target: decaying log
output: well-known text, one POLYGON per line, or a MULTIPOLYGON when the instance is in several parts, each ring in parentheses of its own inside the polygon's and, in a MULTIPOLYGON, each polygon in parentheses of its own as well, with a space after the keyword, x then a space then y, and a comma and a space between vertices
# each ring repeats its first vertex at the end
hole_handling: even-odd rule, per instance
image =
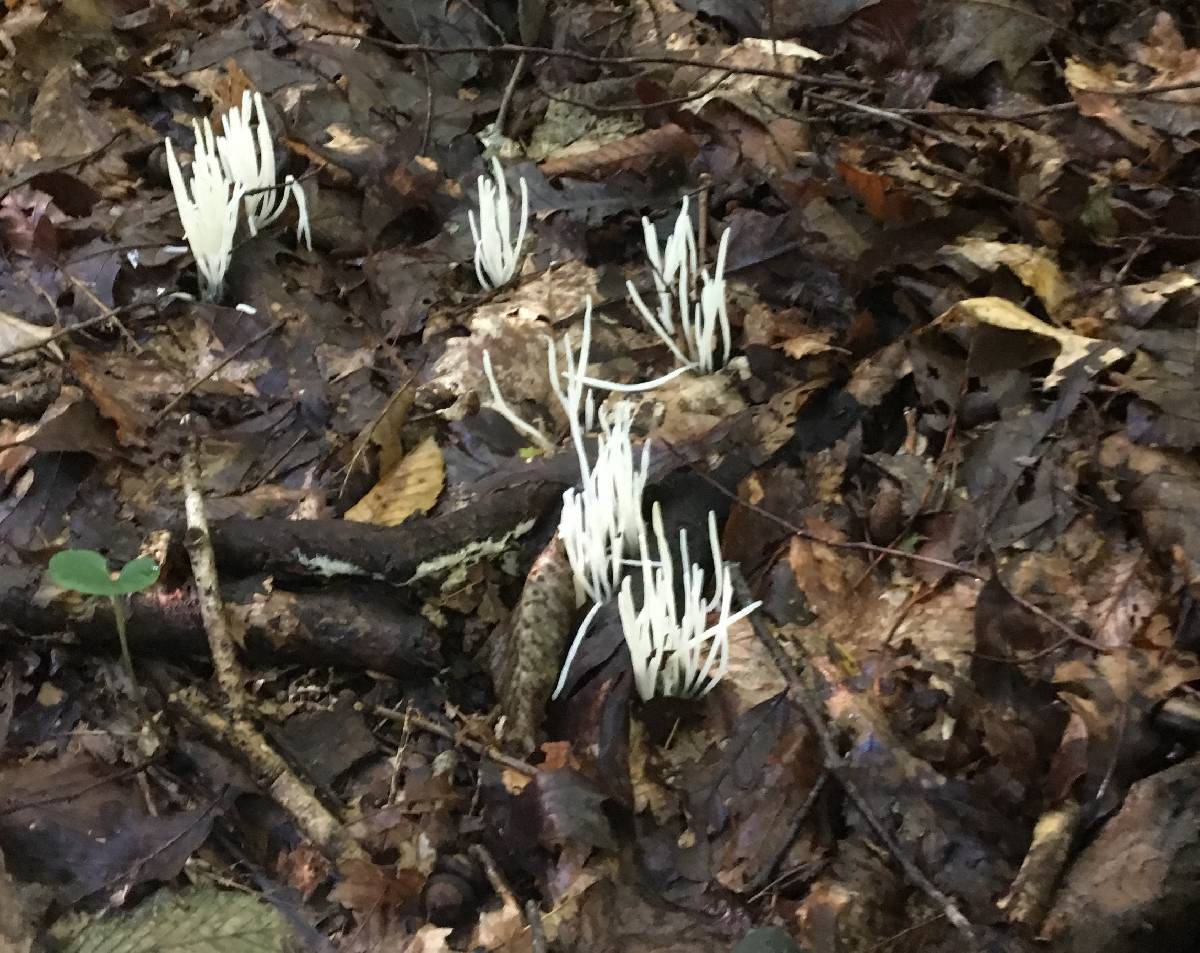
POLYGON ((210 531, 222 575, 269 573, 284 579, 358 577, 398 584, 409 583, 442 561, 452 567, 461 557, 484 556, 519 537, 562 492, 563 484, 544 482, 529 486, 512 486, 495 492, 466 507, 435 517, 414 517, 395 527, 381 527, 341 520, 291 520, 276 518, 213 520, 210 531))
MULTIPOLYGON (((242 626, 249 661, 273 665, 290 663, 375 670, 401 676, 437 669, 441 662, 439 638, 430 622, 403 607, 390 587, 367 583, 336 581, 310 591, 288 592, 251 579, 222 585, 222 595, 233 622, 242 626)), ((106 600, 84 597, 46 585, 40 569, 0 567, 0 622, 28 636, 67 635, 85 647, 116 650, 117 644, 111 607, 106 600)), ((191 587, 170 591, 160 587, 131 597, 127 629, 134 661, 140 656, 178 657, 208 654, 207 640, 195 591, 191 587)))
MULTIPOLYGON (((284 580, 316 580, 341 577, 372 579, 402 585, 494 553, 515 542, 559 500, 564 489, 578 482, 578 465, 575 451, 567 449, 539 461, 513 466, 493 473, 472 487, 473 500, 460 508, 431 517, 416 516, 395 527, 382 527, 336 519, 300 520, 273 518, 211 520, 211 534, 221 576, 270 574, 284 580)), ((715 441, 734 425, 731 421, 716 428, 713 439, 652 451, 648 485, 655 485, 675 470, 701 459, 717 445, 715 441)), ((730 440, 730 451, 739 448, 730 440)))

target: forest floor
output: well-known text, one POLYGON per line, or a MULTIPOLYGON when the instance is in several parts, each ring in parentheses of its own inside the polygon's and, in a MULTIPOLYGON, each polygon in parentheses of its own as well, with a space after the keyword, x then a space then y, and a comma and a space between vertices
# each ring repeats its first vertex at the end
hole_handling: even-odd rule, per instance
POLYGON ((6 0, 0 27, 0 950, 113 951, 699 951, 1193 951, 1200 776, 1200 456, 1200 23, 1193 3, 870 0, 267 0, 6 0), (702 698, 643 698, 615 600, 601 604, 558 698, 549 697, 584 611, 557 528, 581 465, 546 357, 578 352, 590 314, 589 377, 634 385, 671 374, 679 361, 631 303, 627 283, 656 301, 642 221, 664 241, 686 199, 699 265, 715 274, 722 246, 731 354, 642 390, 595 398, 630 415, 633 445, 649 447, 643 518, 658 504, 670 539, 684 528, 708 566, 707 520, 714 514, 734 608, 762 605, 726 630, 724 677, 702 698), (221 292, 208 301, 171 190, 166 142, 191 171, 197 119, 228 133, 245 92, 261 93, 280 174, 295 176, 312 233, 302 242, 296 191, 266 194, 287 207, 253 236, 241 220, 221 292), (480 288, 470 221, 494 156, 530 216, 515 275, 496 290, 480 288), (513 428, 488 385, 485 352, 504 400, 532 429, 513 428))

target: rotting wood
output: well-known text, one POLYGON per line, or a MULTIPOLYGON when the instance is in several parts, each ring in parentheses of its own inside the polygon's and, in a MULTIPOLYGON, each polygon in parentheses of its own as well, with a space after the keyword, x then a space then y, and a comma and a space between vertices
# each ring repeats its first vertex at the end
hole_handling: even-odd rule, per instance
MULTIPOLYGON (((292 592, 272 586, 261 577, 223 582, 221 596, 230 615, 242 625, 247 661, 267 665, 335 666, 343 670, 374 670, 397 676, 413 676, 441 666, 440 639, 430 622, 399 604, 394 588, 381 584, 335 581, 316 589, 292 592)), ((89 650, 116 651, 117 645, 111 607, 106 600, 87 599, 44 585, 44 573, 38 568, 0 567, 0 615, 7 628, 30 638, 52 637, 72 641, 89 650)), ((160 586, 128 598, 127 631, 132 653, 139 657, 163 657, 175 660, 208 652, 196 591, 190 586, 173 590, 160 586)))

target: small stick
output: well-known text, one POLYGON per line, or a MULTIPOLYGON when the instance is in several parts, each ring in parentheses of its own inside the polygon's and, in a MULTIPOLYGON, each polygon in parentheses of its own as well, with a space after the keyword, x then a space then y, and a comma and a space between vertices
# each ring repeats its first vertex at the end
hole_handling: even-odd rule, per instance
POLYGON ((505 88, 495 122, 495 130, 501 137, 506 136, 506 128, 513 98, 517 84, 526 67, 527 59, 527 53, 520 53, 510 78, 505 88))
POLYGON ((400 712, 381 706, 374 706, 371 710, 373 714, 390 721, 404 725, 410 725, 448 740, 496 763, 512 769, 531 778, 537 775, 538 769, 526 762, 508 755, 495 748, 465 737, 410 708, 400 712))
POLYGON ((520 913, 521 907, 515 896, 491 854, 483 844, 475 844, 468 848, 470 852, 481 864, 489 882, 505 907, 515 908, 520 913))
POLYGON ((191 449, 182 453, 181 466, 187 524, 185 543, 193 569, 203 623, 207 634, 216 676, 232 710, 239 713, 246 708, 245 675, 238 660, 219 589, 215 558, 201 491, 199 470, 191 449))
POLYGON ((291 817, 307 839, 334 861, 366 859, 367 855, 340 820, 323 805, 313 790, 302 781, 248 718, 237 716, 231 720, 215 709, 197 689, 185 688, 172 694, 169 699, 195 725, 216 741, 233 748, 244 760, 259 782, 291 817))
POLYGON ((132 309, 137 305, 123 305, 104 312, 70 326, 62 328, 49 335, 44 339, 30 344, 22 345, 0 353, 0 362, 31 351, 36 351, 76 332, 114 319, 116 315, 132 309))
POLYGON ((1045 918, 1070 854, 1070 850, 1078 829, 1082 812, 1078 802, 1070 799, 1045 812, 1038 821, 1026 855, 1007 895, 996 903, 1006 913, 1010 922, 1021 925, 1036 935, 1045 918))
POLYGON ((184 399, 196 390, 201 384, 210 379, 252 346, 274 333, 287 321, 282 317, 237 348, 204 374, 187 385, 181 393, 174 398, 156 414, 150 425, 152 429, 158 426, 166 416, 184 399))
MULTIPOLYGON (((854 781, 847 775, 844 762, 833 739, 832 732, 822 712, 821 693, 798 672, 779 643, 768 630, 761 614, 756 613, 749 617, 756 636, 766 649, 789 685, 788 696, 801 710, 821 745, 825 769, 835 778, 866 823, 904 873, 911 884, 923 892, 967 941, 969 949, 978 949, 979 945, 974 928, 953 899, 943 892, 925 875, 890 831, 883 825, 854 781)), ((730 565, 736 598, 744 605, 754 600, 738 565, 730 565)), ((805 668, 810 680, 817 678, 816 669, 805 660, 805 668)))

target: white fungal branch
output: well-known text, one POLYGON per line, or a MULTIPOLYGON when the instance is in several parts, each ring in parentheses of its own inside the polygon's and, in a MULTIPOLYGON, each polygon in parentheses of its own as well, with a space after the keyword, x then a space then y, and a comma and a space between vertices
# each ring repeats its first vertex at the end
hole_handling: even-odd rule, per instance
POLYGON ((474 263, 478 280, 483 288, 490 291, 507 284, 515 275, 519 269, 528 220, 528 190, 524 178, 520 180, 521 208, 516 239, 512 241, 512 218, 507 184, 499 160, 492 158, 492 178, 481 175, 478 179, 479 207, 477 220, 474 212, 467 212, 475 247, 474 263))
POLYGON ((292 176, 287 176, 282 185, 278 184, 273 140, 269 127, 262 95, 245 90, 240 105, 230 108, 223 118, 223 134, 216 139, 221 161, 227 177, 243 186, 247 224, 252 235, 275 221, 285 210, 289 195, 295 198, 298 212, 297 241, 305 241, 311 251, 311 232, 308 219, 306 198, 300 183, 292 176))
MULTIPOLYGON (((585 301, 583 325, 579 351, 574 352, 566 335, 561 341, 562 358, 565 369, 560 374, 557 346, 553 339, 546 337, 548 370, 552 389, 568 423, 573 443, 583 462, 583 434, 594 427, 596 410, 595 390, 629 393, 649 391, 688 371, 687 367, 678 368, 654 380, 633 384, 624 384, 587 375, 592 337, 592 302, 590 296, 585 301)), ((529 437, 539 449, 548 452, 555 448, 556 442, 542 430, 520 417, 507 402, 500 391, 489 352, 483 353, 483 367, 492 398, 485 404, 502 416, 516 429, 529 437)))
POLYGON ((582 446, 582 436, 578 437, 583 470, 581 487, 564 492, 559 531, 574 578, 577 606, 590 599, 594 604, 580 625, 569 649, 553 698, 561 693, 574 658, 599 608, 614 595, 625 571, 627 553, 632 547, 642 524, 642 501, 649 470, 650 441, 643 442, 640 456, 635 456, 631 435, 633 407, 628 401, 618 401, 610 414, 603 406, 599 411, 600 425, 595 464, 589 467, 582 446))
POLYGON ((185 180, 170 139, 166 141, 167 165, 182 226, 199 272, 201 295, 205 300, 214 301, 221 296, 225 275, 231 259, 239 206, 244 193, 244 186, 227 177, 219 160, 211 123, 206 119, 203 124, 195 123, 196 145, 190 172, 190 182, 185 180))
MULTIPOLYGON (((686 286, 698 268, 698 254, 688 209, 689 199, 685 196, 672 233, 660 251, 654 226, 648 217, 642 217, 642 223, 647 256, 651 264, 653 281, 659 297, 659 319, 663 327, 673 334, 675 330, 673 315, 673 295, 681 285, 686 286)), ((685 296, 680 291, 679 295, 682 300, 685 296)))
POLYGON ((724 565, 720 550, 715 516, 710 510, 708 524, 714 583, 712 596, 704 598, 705 570, 690 562, 686 530, 680 530, 679 540, 682 581, 676 578, 675 566, 663 527, 660 506, 653 506, 652 521, 659 558, 651 561, 645 522, 640 524, 638 537, 642 578, 641 606, 635 603, 631 577, 625 577, 617 601, 624 637, 629 648, 637 691, 644 701, 657 695, 690 698, 704 695, 720 681, 728 669, 729 627, 758 608, 760 601, 731 613, 733 588, 730 570, 724 565), (676 599, 677 587, 682 593, 681 599, 676 599))
POLYGON ((652 225, 647 218, 642 218, 646 249, 658 298, 657 312, 651 311, 632 281, 627 282, 629 297, 647 325, 667 346, 685 369, 695 368, 706 375, 727 363, 731 352, 731 331, 728 318, 724 273, 730 232, 722 233, 713 274, 698 268, 698 258, 686 196, 672 233, 660 251, 652 225), (697 272, 701 286, 697 295, 694 288, 697 272), (675 313, 679 316, 679 331, 677 336, 675 313))

